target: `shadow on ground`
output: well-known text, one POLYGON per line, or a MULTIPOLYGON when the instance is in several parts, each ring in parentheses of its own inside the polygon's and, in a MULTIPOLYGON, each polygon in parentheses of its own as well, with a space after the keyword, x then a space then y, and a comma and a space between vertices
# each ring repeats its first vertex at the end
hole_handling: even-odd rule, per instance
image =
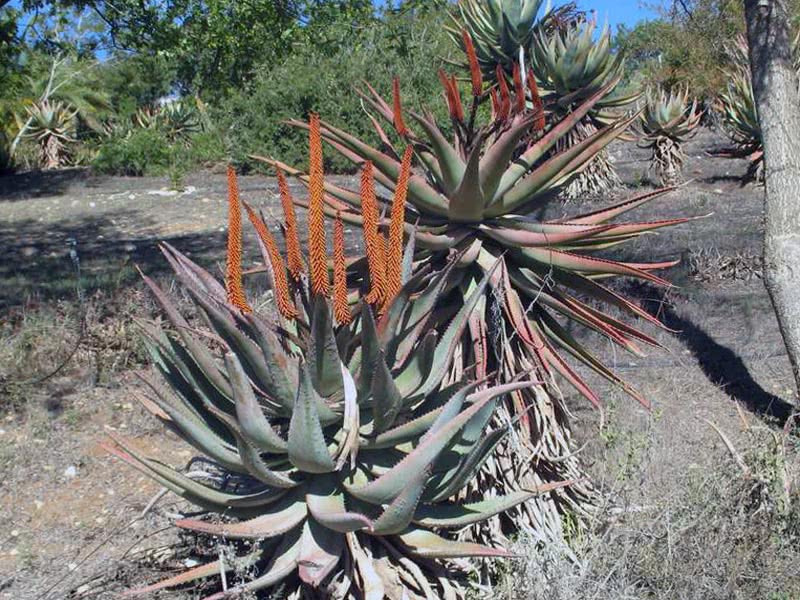
POLYGON ((0 176, 0 202, 11 202, 47 196, 57 196, 67 193, 71 185, 78 183, 86 183, 94 177, 87 168, 71 168, 48 171, 36 171, 0 176))
POLYGON ((782 398, 769 392, 756 382, 740 355, 714 339, 714 337, 690 319, 683 316, 676 310, 674 304, 665 296, 664 291, 648 284, 638 283, 630 286, 630 294, 640 300, 643 307, 651 314, 660 319, 665 326, 674 331, 677 337, 684 343, 710 382, 722 388, 729 396, 755 414, 776 419, 783 424, 793 416, 797 408, 782 398))
POLYGON ((222 254, 225 244, 224 233, 203 232, 169 237, 139 237, 128 240, 114 223, 130 213, 124 210, 96 217, 84 217, 60 222, 56 225, 30 220, 7 223, 0 222, 0 310, 33 302, 74 299, 78 285, 78 266, 80 266, 80 287, 85 294, 99 289, 113 291, 139 282, 136 267, 151 275, 157 276, 165 273, 168 266, 158 249, 158 242, 167 241, 189 255, 198 263, 206 266, 222 254))

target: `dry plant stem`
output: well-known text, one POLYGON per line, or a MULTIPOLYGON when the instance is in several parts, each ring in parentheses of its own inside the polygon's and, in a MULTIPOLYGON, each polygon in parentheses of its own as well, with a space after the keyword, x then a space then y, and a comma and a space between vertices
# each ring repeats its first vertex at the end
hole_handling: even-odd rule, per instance
POLYGON ((680 144, 668 137, 664 136, 659 136, 652 144, 652 153, 650 169, 654 171, 659 185, 666 187, 677 185, 681 182, 683 166, 685 155, 681 148, 680 144))
MULTIPOLYGON (((623 185, 609 158, 608 149, 603 149, 583 167, 579 174, 568 184, 562 193, 564 199, 572 200, 589 196, 593 197, 605 192, 611 191, 623 185)), ((598 131, 596 127, 590 120, 584 119, 567 135, 560 139, 556 146, 556 153, 559 153, 586 139, 598 131)))

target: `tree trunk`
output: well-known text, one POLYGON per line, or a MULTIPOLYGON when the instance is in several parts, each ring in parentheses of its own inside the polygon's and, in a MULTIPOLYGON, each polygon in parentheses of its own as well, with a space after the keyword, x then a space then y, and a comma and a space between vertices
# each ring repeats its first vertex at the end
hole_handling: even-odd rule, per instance
POLYGON ((744 0, 753 88, 762 134, 765 164, 765 187, 766 191, 765 214, 764 280, 778 318, 780 328, 793 369, 796 383, 800 391, 800 99, 798 95, 798 78, 793 66, 787 0, 744 0))

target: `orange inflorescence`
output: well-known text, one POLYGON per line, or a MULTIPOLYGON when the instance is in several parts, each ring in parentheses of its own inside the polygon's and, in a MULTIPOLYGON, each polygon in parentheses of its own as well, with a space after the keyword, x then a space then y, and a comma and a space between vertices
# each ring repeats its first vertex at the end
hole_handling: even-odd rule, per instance
POLYGON ((413 154, 412 146, 408 146, 404 153, 398 178, 396 184, 391 213, 390 227, 386 254, 387 258, 387 302, 394 298, 402 287, 402 275, 403 241, 405 218, 405 210, 408 187, 411 171, 411 162, 413 154))
POLYGON ((399 136, 405 136, 409 133, 402 116, 402 106, 401 102, 399 78, 394 76, 393 83, 393 114, 394 112, 393 124, 399 136))
POLYGON ((510 93, 503 68, 498 64, 496 68, 496 75, 498 80, 499 92, 499 112, 498 116, 502 121, 508 118, 510 111, 510 93))
POLYGON ((534 72, 529 69, 528 71, 527 80, 532 100, 533 109, 537 114, 533 126, 535 131, 540 131, 544 130, 546 124, 545 119, 544 106, 539 91, 534 72))
POLYGON ((525 97, 525 92, 522 81, 521 73, 519 65, 515 62, 513 69, 513 79, 515 91, 515 101, 516 105, 515 108, 516 112, 520 113, 524 112, 526 104, 525 97))
POLYGON ((385 241, 379 230, 379 216, 378 203, 374 187, 373 164, 368 160, 364 165, 361 177, 361 207, 363 219, 363 233, 370 277, 371 288, 366 298, 368 303, 382 306, 386 297, 386 280, 385 241))
POLYGON ((324 206, 324 181, 321 130, 320 120, 318 114, 312 114, 310 119, 309 140, 309 206, 308 215, 309 237, 309 253, 311 288, 314 293, 327 297, 330 295, 330 285, 328 272, 324 206))
POLYGON ((461 95, 459 90, 457 81, 455 76, 451 76, 450 85, 454 108, 454 117, 459 121, 464 121, 464 109, 462 104, 461 95))
POLYGON ((333 245, 333 304, 334 316, 338 324, 343 325, 349 324, 352 320, 352 315, 348 301, 347 277, 346 272, 344 229, 340 214, 338 213, 334 222, 333 245))
POLYGON ((481 96, 483 84, 481 71, 473 42, 470 35, 467 30, 462 30, 462 37, 468 59, 473 93, 474 96, 481 96))
POLYGON ((280 313, 287 319, 294 319, 298 317, 298 312, 291 298, 285 264, 274 238, 263 221, 247 203, 243 203, 251 223, 267 251, 272 269, 274 278, 276 303, 280 313))
POLYGON ((461 104, 461 99, 455 81, 455 77, 451 80, 444 71, 440 69, 438 73, 439 78, 444 90, 445 97, 451 117, 454 119, 463 121, 463 107, 461 104))
POLYGON ((229 224, 228 231, 225 285, 229 303, 235 306, 245 313, 250 313, 251 309, 247 302, 244 292, 242 280, 242 244, 241 211, 236 173, 233 167, 229 165, 227 170, 229 211, 228 218, 229 224))
POLYGON ((277 176, 281 199, 285 220, 285 236, 288 266, 290 274, 295 281, 299 281, 304 271, 304 266, 297 228, 297 224, 293 201, 286 177, 282 171, 278 168, 277 176))

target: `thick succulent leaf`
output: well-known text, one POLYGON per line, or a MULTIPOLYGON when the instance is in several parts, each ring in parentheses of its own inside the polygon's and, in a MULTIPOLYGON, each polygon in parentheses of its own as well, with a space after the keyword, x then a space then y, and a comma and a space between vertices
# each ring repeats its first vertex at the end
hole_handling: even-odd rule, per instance
POLYGON ((599 100, 603 98, 611 88, 609 83, 571 112, 559 120, 559 122, 511 164, 506 170, 504 174, 494 197, 498 200, 507 192, 556 145, 558 141, 575 128, 579 121, 587 115, 599 100))
MULTIPOLYGON (((463 274, 462 270, 454 271, 459 259, 464 253, 463 249, 451 259, 446 266, 437 273, 421 293, 415 297, 414 301, 410 302, 411 294, 415 287, 409 285, 398 297, 402 296, 403 301, 410 304, 410 310, 396 310, 397 317, 394 321, 396 325, 387 324, 384 328, 387 336, 394 343, 389 347, 390 356, 393 356, 396 362, 405 363, 416 346, 419 339, 424 335, 430 317, 441 298, 443 291, 447 285, 456 285, 463 274), (404 317, 401 323, 400 317, 404 317)), ((392 306, 386 316, 392 313, 392 306)))
POLYGON ((327 473, 333 471, 335 466, 328 449, 318 411, 320 400, 312 384, 308 369, 303 365, 300 371, 300 376, 294 410, 290 422, 288 441, 288 453, 290 461, 298 468, 309 473, 327 473))
POLYGON ((516 211, 525 212, 546 193, 556 186, 562 184, 579 172, 579 168, 624 132, 635 117, 631 117, 614 123, 582 141, 555 155, 524 177, 512 188, 487 209, 486 217, 497 217, 516 211))
POLYGON ((297 526, 287 533, 273 554, 273 558, 258 578, 246 584, 213 595, 204 600, 226 600, 234 598, 238 598, 247 593, 251 593, 274 586, 293 573, 297 568, 300 558, 301 543, 303 528, 297 526))
POLYGON ((456 467, 441 477, 438 486, 426 501, 439 502, 451 497, 462 490, 491 456, 497 446, 512 430, 508 427, 494 430, 482 437, 456 467))
POLYGON ((470 153, 464 173, 457 187, 450 196, 449 210, 448 214, 451 222, 460 223, 476 223, 482 220, 484 209, 487 203, 481 183, 480 172, 480 158, 482 147, 482 137, 478 136, 470 153))
POLYGON ((619 386, 627 393, 641 403, 644 407, 649 408, 650 404, 641 393, 606 367, 568 332, 553 318, 545 313, 541 313, 538 319, 543 329, 550 339, 554 341, 584 364, 609 381, 619 386))
POLYGON ((431 147, 436 156, 441 172, 445 192, 448 196, 454 192, 463 178, 466 166, 459 154, 447 140, 432 118, 427 119, 412 112, 410 114, 426 133, 431 147))
POLYGON ((265 361, 261 349, 241 331, 237 327, 229 311, 224 312, 210 299, 203 296, 202 292, 187 288, 194 299, 203 309, 215 331, 238 357, 251 380, 270 397, 279 403, 287 412, 291 410, 293 401, 293 389, 286 377, 285 371, 281 370, 277 364, 265 361))
POLYGON ((231 397, 230 387, 220 371, 214 358, 206 346, 198 342, 191 333, 191 327, 171 300, 150 277, 142 274, 143 279, 153 294, 156 300, 170 321, 194 360, 210 380, 224 396, 231 397))
POLYGON ((365 529, 371 530, 373 525, 371 519, 365 515, 347 510, 344 494, 331 478, 325 477, 312 480, 306 499, 308 510, 314 519, 328 529, 341 533, 355 532, 365 529))
POLYGON ((417 228, 415 225, 412 230, 408 234, 408 239, 404 251, 403 256, 401 276, 401 281, 404 286, 411 281, 413 273, 413 268, 416 244, 416 236, 417 228))
POLYGON ((379 352, 379 356, 373 365, 372 376, 371 394, 373 405, 373 434, 382 433, 393 425, 403 406, 404 397, 397 386, 386 363, 384 352, 379 352))
POLYGON ((272 427, 260 407, 251 386, 237 357, 232 353, 227 353, 225 359, 234 395, 237 420, 243 436, 252 444, 260 449, 271 453, 282 454, 287 452, 287 443, 272 427))
POLYGON ((340 472, 349 458, 354 467, 360 444, 359 432, 360 428, 360 414, 356 384, 347 366, 340 364, 344 387, 344 412, 342 422, 342 435, 337 452, 338 459, 336 463, 336 470, 340 472))
MULTIPOLYGON (((158 591, 173 588, 193 582, 202 579, 219 575, 221 568, 219 560, 192 568, 177 575, 147 586, 126 591, 121 594, 122 597, 136 596, 146 594, 152 594, 158 591)), ((226 571, 232 570, 233 565, 226 565, 226 571)))
POLYGON ((373 527, 373 535, 393 535, 403 532, 411 523, 424 490, 430 476, 430 466, 418 472, 411 475, 398 495, 375 521, 373 527))
POLYGON ((484 225, 480 227, 488 236, 509 247, 520 246, 526 247, 558 245, 590 238, 595 235, 607 231, 612 226, 603 226, 579 229, 567 230, 556 233, 537 232, 511 226, 504 226, 496 227, 489 225, 484 225))
POLYGON ((233 494, 224 492, 202 485, 158 461, 141 457, 118 438, 113 438, 115 445, 107 444, 102 444, 104 449, 133 467, 156 480, 160 484, 197 505, 218 512, 226 512, 227 510, 240 508, 244 509, 267 506, 279 500, 287 491, 271 489, 250 494, 233 494))
POLYGON ((607 222, 627 212, 635 209, 675 189, 674 187, 644 193, 625 201, 603 209, 562 220, 561 222, 571 224, 595 225, 607 222))
MULTIPOLYGON (((206 422, 184 410, 179 409, 163 397, 158 390, 154 390, 156 394, 151 399, 161 410, 165 412, 180 431, 181 437, 205 455, 229 469, 239 473, 248 473, 239 456, 233 449, 214 433, 211 426, 206 422)), ((167 381, 174 381, 174 377, 168 376, 167 381)))
POLYGON ((628 264, 600 258, 559 251, 547 248, 528 247, 512 250, 512 256, 521 263, 532 267, 537 262, 540 269, 542 265, 566 271, 585 273, 591 275, 615 275, 632 277, 647 280, 662 286, 671 287, 669 282, 646 271, 628 264))
POLYGON ((501 496, 494 497, 478 502, 466 504, 444 504, 422 505, 417 511, 414 522, 423 526, 433 528, 460 528, 484 521, 496 515, 509 510, 523 503, 536 496, 572 485, 575 481, 563 481, 540 485, 536 489, 517 491, 501 496))
POLYGON ((518 150, 519 144, 523 137, 529 133, 532 125, 534 114, 518 115, 512 124, 492 145, 488 147, 480 163, 480 186, 488 203, 492 202, 499 187, 503 176, 506 172, 515 152, 518 150))
POLYGON ((288 532, 301 524, 307 515, 306 504, 301 494, 290 494, 280 500, 269 508, 269 513, 248 520, 232 523, 213 522, 194 519, 179 519, 174 524, 179 528, 229 539, 246 539, 257 540, 273 538, 288 532))
POLYGON ((374 374, 378 362, 381 358, 381 343, 371 309, 367 303, 362 303, 361 320, 361 361, 358 379, 358 386, 359 398, 365 398, 371 393, 374 374))
POLYGON ((333 329, 333 320, 328 301, 325 297, 319 295, 314 298, 311 319, 311 328, 307 353, 308 369, 316 389, 323 397, 327 398, 341 393, 343 385, 340 365, 341 361, 333 329))
MULTIPOLYGON (((214 457, 220 448, 224 449, 219 457, 224 461, 228 459, 226 450, 231 452, 235 446, 235 441, 226 425, 208 409, 214 405, 204 394, 204 389, 198 385, 195 376, 199 370, 184 353, 179 356, 180 345, 162 335, 157 337, 151 331, 146 331, 144 342, 155 366, 182 402, 174 403, 163 396, 160 390, 152 385, 152 390, 158 398, 154 402, 160 407, 166 403, 175 411, 181 412, 176 419, 170 418, 179 435, 202 452, 214 457), (192 422, 186 423, 187 418, 192 422)), ((161 408, 167 415, 171 415, 172 411, 161 408)))
POLYGON ((468 421, 488 403, 509 392, 531 386, 530 382, 503 385, 475 393, 468 398, 469 407, 445 424, 433 435, 428 438, 390 470, 377 479, 364 486, 346 486, 352 495, 371 504, 388 504, 397 497, 410 477, 426 468, 433 463, 457 433, 466 425, 468 421))
POLYGON ((318 523, 313 519, 308 519, 305 524, 300 544, 300 550, 298 558, 298 572, 301 580, 313 587, 318 587, 327 576, 331 573, 338 563, 344 549, 345 543, 343 535, 325 527, 318 523))
POLYGON ((502 259, 498 259, 473 292, 465 301, 462 307, 453 319, 438 343, 431 372, 417 394, 425 395, 431 392, 440 384, 448 369, 461 337, 468 323, 471 314, 484 292, 493 274, 500 264, 502 259))
POLYGON ((487 557, 512 557, 510 553, 504 550, 473 543, 448 540, 432 532, 421 529, 413 528, 399 535, 400 539, 412 554, 425 558, 438 559, 470 558, 487 557))

